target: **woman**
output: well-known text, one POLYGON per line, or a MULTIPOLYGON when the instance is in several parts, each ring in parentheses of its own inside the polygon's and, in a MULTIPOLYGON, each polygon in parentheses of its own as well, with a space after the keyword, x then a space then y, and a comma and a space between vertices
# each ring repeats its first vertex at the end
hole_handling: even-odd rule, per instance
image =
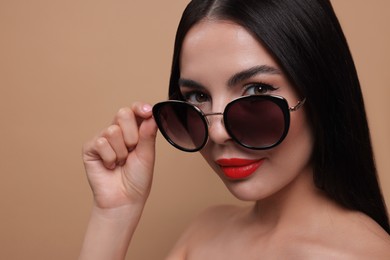
POLYGON ((139 102, 118 112, 112 125, 84 145, 83 155, 87 174, 94 196, 94 206, 80 259, 123 259, 149 194, 153 171, 157 125, 170 143, 183 151, 199 151, 212 168, 220 177, 230 192, 242 200, 255 201, 254 206, 248 208, 221 206, 208 209, 189 227, 172 251, 168 259, 390 259, 389 221, 378 184, 362 96, 356 71, 345 39, 329 0, 209 0, 193 0, 185 10, 177 32, 169 92, 170 99, 179 101, 162 102, 154 106, 139 102))

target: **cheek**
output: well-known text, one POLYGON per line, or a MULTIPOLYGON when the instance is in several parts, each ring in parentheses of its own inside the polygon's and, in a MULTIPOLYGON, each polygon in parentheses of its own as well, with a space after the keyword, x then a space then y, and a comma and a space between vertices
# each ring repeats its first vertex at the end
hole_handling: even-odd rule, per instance
POLYGON ((212 147, 210 140, 209 141, 200 152, 200 153, 205 160, 214 172, 218 174, 219 175, 221 171, 219 167, 215 162, 216 156, 215 158, 215 153, 213 153, 213 149, 215 151, 212 147))
POLYGON ((214 163, 214 162, 211 155, 211 151, 209 147, 209 143, 211 142, 208 142, 200 152, 200 153, 202 156, 211 167, 213 167, 214 163))
POLYGON ((313 138, 312 131, 307 119, 303 110, 301 111, 293 112, 291 115, 291 121, 289 131, 284 141, 271 152, 271 158, 285 169, 290 169, 295 171, 293 172, 298 172, 302 170, 310 164, 311 160, 313 145, 313 138))

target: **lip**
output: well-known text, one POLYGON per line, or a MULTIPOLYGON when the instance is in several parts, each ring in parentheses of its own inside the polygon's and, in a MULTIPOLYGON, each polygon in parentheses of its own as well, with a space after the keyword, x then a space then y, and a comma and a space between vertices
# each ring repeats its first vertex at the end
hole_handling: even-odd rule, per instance
POLYGON ((231 158, 227 159, 223 158, 222 159, 218 159, 216 162, 220 167, 226 177, 236 180, 248 178, 250 176, 261 166, 264 160, 262 159, 253 160, 249 159, 235 158, 231 158))

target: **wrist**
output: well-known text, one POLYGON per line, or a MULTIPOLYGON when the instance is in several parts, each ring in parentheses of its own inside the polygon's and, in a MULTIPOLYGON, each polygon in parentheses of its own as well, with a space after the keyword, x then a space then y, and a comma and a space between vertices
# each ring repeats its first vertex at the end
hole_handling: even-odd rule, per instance
POLYGON ((95 260, 106 259, 124 259, 129 244, 140 219, 145 204, 135 204, 112 208, 102 208, 95 205, 93 206, 89 223, 80 255, 80 259, 91 259, 95 260))
POLYGON ((136 218, 141 215, 145 204, 139 203, 132 204, 120 206, 112 208, 100 207, 95 203, 94 203, 91 214, 97 217, 109 220, 109 219, 116 220, 121 220, 121 219, 125 220, 132 219, 136 218))

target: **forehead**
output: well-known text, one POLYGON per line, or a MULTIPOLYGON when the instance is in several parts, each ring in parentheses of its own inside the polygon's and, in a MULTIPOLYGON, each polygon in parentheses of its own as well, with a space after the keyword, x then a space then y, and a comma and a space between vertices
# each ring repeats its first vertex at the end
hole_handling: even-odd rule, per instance
POLYGON ((269 65, 278 68, 278 65, 269 53, 256 38, 243 27, 231 21, 211 20, 203 20, 191 28, 184 39, 181 53, 180 64, 182 74, 192 73, 201 68, 210 68, 211 65, 215 69, 219 68, 232 69, 231 74, 241 69, 245 69, 249 67, 261 65, 269 65))

